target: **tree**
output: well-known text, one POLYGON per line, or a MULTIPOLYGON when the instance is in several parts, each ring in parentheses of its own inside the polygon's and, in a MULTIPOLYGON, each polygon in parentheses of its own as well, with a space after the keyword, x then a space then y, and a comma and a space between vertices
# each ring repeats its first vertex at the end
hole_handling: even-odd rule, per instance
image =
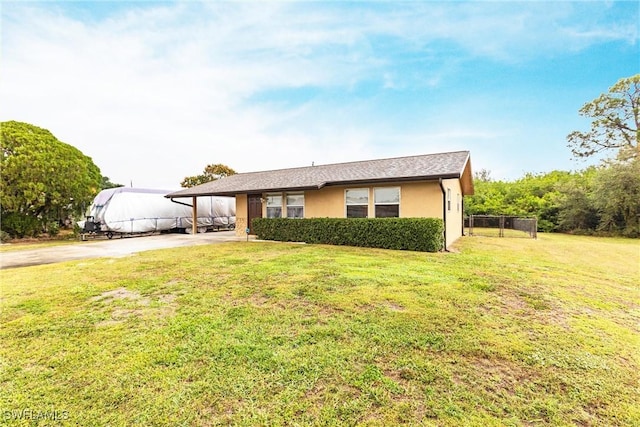
POLYGON ((640 74, 619 80, 616 84, 609 89, 609 93, 600 95, 597 99, 587 103, 579 110, 580 115, 592 118, 591 131, 584 133, 579 131, 575 131, 566 136, 574 156, 580 158, 588 157, 607 150, 617 150, 619 157, 623 159, 639 158, 640 122, 640 74))
POLYGON ((483 168, 478 171, 474 172, 474 181, 487 182, 488 182, 492 181, 491 176, 491 171, 483 168))
POLYGON ((2 171, 0 179, 0 202, 3 220, 2 229, 14 235, 39 233, 49 222, 63 219, 75 213, 92 200, 93 196, 99 191, 102 179, 99 169, 92 160, 73 146, 61 142, 47 130, 30 124, 13 121, 0 123, 0 167, 2 171))
POLYGON ((557 190, 559 191, 558 206, 558 230, 570 232, 590 233, 596 230, 600 221, 600 217, 594 203, 593 183, 596 176, 599 173, 595 166, 593 166, 580 173, 572 174, 570 179, 557 185, 557 190))
POLYGON ((640 157, 626 161, 608 162, 607 167, 601 169, 595 177, 593 193, 594 205, 599 210, 600 218, 599 230, 631 237, 638 237, 640 233, 639 227, 640 211, 640 157))
POLYGON ((184 188, 188 188, 208 182, 214 181, 224 177, 236 174, 235 170, 234 170, 227 166, 222 164, 211 164, 206 166, 203 172, 201 175, 185 177, 180 185, 184 188))
POLYGON ((109 177, 105 176, 102 176, 100 189, 102 190, 114 188, 122 187, 125 185, 111 182, 109 177))

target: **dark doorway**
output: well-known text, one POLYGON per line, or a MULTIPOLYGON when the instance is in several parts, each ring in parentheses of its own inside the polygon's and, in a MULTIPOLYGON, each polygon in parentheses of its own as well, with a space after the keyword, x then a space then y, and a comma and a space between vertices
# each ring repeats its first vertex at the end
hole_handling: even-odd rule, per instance
POLYGON ((261 200, 262 198, 260 194, 249 194, 248 197, 248 226, 250 230, 250 234, 253 234, 252 220, 255 218, 262 218, 262 204, 261 200))

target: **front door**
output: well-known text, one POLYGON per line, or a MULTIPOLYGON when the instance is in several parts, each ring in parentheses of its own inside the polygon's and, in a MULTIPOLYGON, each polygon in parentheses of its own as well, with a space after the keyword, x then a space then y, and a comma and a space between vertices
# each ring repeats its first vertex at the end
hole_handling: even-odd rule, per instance
POLYGON ((250 234, 254 234, 252 223, 253 218, 262 218, 262 204, 261 199, 263 197, 259 194, 250 195, 248 197, 248 226, 250 230, 250 234))

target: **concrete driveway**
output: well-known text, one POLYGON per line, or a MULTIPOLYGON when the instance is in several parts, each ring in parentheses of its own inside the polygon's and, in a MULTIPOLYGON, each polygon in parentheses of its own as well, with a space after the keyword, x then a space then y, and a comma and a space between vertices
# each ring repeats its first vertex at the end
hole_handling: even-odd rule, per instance
POLYGON ((201 245, 239 241, 246 241, 246 237, 237 237, 234 231, 220 231, 192 235, 188 234, 167 234, 133 237, 114 238, 110 240, 85 241, 74 244, 55 246, 43 248, 18 250, 0 253, 0 268, 4 269, 54 263, 73 260, 104 257, 121 257, 149 250, 186 246, 201 245))

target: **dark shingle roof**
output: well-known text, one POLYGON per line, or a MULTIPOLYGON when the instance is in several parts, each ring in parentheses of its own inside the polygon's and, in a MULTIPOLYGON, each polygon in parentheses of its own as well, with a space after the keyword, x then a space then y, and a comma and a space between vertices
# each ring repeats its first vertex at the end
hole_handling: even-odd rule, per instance
POLYGON ((469 162, 469 151, 454 152, 344 163, 237 174, 169 194, 165 197, 186 197, 215 195, 219 196, 249 193, 261 193, 275 191, 287 191, 319 189, 331 185, 346 185, 364 183, 428 180, 443 178, 461 178, 469 162))

